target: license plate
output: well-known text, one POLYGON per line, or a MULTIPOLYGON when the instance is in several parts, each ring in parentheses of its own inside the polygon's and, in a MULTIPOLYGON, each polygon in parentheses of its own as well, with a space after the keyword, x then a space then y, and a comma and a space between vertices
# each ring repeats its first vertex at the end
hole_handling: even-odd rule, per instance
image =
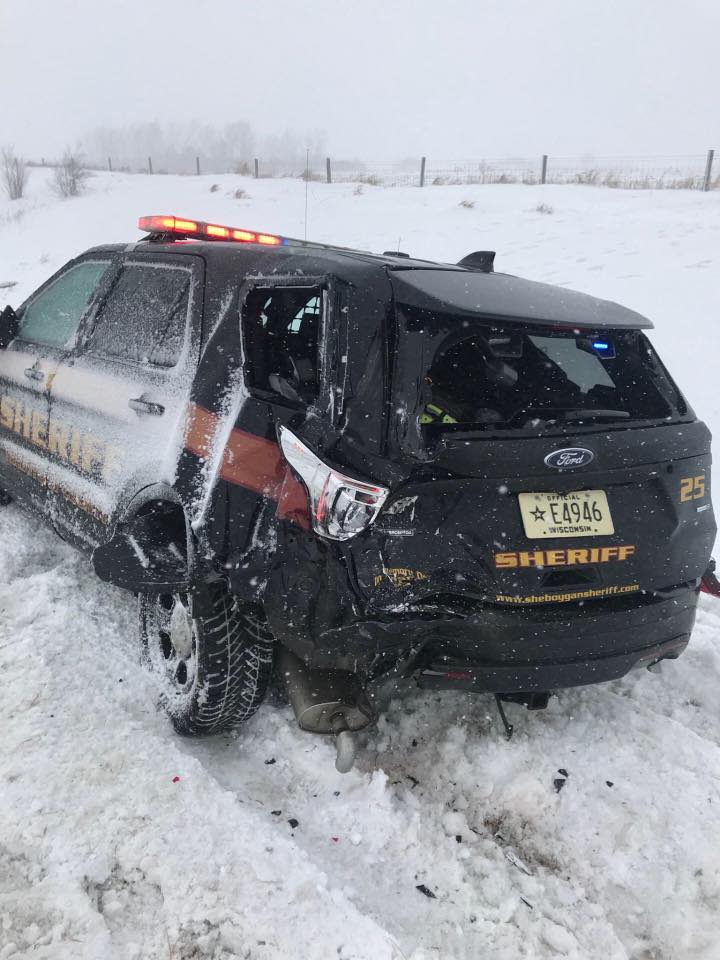
POLYGON ((528 538, 533 539, 609 535, 615 532, 605 492, 601 490, 589 490, 561 494, 533 492, 519 494, 519 501, 525 532, 528 538))

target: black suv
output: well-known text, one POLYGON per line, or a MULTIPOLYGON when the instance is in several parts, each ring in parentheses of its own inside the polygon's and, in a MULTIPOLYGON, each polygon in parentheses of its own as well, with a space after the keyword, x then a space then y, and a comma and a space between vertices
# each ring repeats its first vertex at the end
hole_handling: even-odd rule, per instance
POLYGON ((619 678, 631 668, 678 656, 688 642, 716 530, 710 498, 710 435, 676 387, 643 331, 650 321, 614 303, 493 272, 493 254, 478 251, 454 266, 415 260, 397 252, 378 256, 174 217, 146 217, 139 222, 147 237, 138 243, 96 247, 66 265, 15 312, 6 307, 0 322, 0 486, 88 555, 98 576, 138 594, 143 654, 161 679, 164 701, 179 732, 209 733, 246 720, 262 701, 274 670, 283 681, 302 728, 338 735, 340 745, 375 716, 367 683, 384 675, 414 676, 422 686, 471 689, 542 707, 552 689, 619 678))

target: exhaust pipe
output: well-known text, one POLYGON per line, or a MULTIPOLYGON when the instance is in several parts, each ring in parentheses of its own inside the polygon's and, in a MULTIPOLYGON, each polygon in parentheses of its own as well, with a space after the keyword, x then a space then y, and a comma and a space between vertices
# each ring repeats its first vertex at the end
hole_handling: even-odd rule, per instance
POLYGON ((355 743, 352 733, 366 727, 375 720, 376 715, 357 674, 345 670, 311 669, 297 656, 282 645, 278 649, 277 664, 300 729, 317 734, 330 734, 336 737, 337 756, 335 765, 339 772, 347 772, 353 767, 355 756, 355 743))

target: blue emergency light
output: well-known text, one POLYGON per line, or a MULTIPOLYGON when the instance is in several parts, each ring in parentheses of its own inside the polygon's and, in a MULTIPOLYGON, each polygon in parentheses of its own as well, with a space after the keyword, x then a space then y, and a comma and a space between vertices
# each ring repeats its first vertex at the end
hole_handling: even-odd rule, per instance
POLYGON ((590 343, 594 352, 604 359, 611 359, 615 357, 615 353, 614 344, 608 341, 600 340, 595 340, 590 343))

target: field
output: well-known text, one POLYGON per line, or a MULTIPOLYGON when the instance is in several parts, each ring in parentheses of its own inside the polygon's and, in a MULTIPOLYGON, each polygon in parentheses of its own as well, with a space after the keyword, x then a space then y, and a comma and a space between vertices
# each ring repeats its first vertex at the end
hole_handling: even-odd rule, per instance
MULTIPOLYGON (((194 742, 176 738, 155 705, 152 683, 136 662, 134 599, 94 579, 88 563, 13 505, 0 511, 0 960, 234 960, 331 960, 552 960, 715 960, 720 954, 720 652, 720 602, 704 597, 692 645, 678 662, 599 687, 562 692, 543 713, 508 707, 516 736, 506 743, 491 697, 420 693, 410 685, 382 691, 385 714, 363 738, 356 769, 345 777, 335 773, 333 744, 298 731, 289 707, 265 706, 240 737, 194 742)), ((593 187, 516 185, 404 188, 309 183, 307 235, 312 239, 375 250, 395 249, 451 262, 476 249, 497 249, 497 269, 619 300, 655 320, 654 341, 697 412, 720 434, 720 193, 616 191, 593 187)), ((82 198, 61 201, 52 196, 43 172, 34 171, 25 200, 0 203, 0 304, 15 304, 70 257, 95 243, 136 239, 139 214, 172 213, 302 237, 305 231, 305 183, 232 177, 94 176, 82 198)))

